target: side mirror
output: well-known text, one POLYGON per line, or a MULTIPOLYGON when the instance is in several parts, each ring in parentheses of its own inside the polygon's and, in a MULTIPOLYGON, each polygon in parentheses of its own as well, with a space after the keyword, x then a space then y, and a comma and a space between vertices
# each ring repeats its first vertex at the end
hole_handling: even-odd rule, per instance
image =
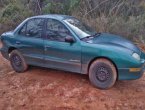
POLYGON ((65 42, 74 43, 74 39, 70 36, 68 36, 65 38, 65 42))

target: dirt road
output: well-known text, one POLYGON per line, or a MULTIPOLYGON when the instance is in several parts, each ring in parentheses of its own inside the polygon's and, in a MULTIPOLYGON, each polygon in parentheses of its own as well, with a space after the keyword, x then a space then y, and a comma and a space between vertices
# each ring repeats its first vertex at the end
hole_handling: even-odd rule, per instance
POLYGON ((81 75, 73 73, 54 70, 50 69, 35 67, 31 67, 27 72, 20 74, 14 72, 11 67, 8 61, 2 58, 0 54, 0 110, 144 110, 145 108, 145 74, 141 79, 133 81, 118 81, 114 87, 109 90, 100 90, 93 87, 90 83, 86 75, 81 75))

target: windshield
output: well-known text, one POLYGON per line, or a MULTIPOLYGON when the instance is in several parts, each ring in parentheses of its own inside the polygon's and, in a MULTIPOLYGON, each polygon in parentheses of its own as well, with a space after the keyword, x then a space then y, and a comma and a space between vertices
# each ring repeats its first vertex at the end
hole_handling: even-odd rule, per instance
POLYGON ((94 35, 96 32, 88 26, 77 19, 75 18, 68 18, 70 19, 65 19, 64 22, 78 35, 80 39, 82 39, 89 36, 94 35))

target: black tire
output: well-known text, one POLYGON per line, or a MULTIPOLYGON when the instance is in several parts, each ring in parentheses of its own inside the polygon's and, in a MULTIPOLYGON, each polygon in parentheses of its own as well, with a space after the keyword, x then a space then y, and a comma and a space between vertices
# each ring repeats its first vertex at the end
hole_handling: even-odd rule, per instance
POLYGON ((106 59, 102 58, 100 59, 98 59, 92 63, 89 69, 89 78, 91 83, 96 87, 100 89, 107 89, 111 87, 115 84, 117 77, 117 71, 113 63, 106 59))
POLYGON ((20 73, 25 72, 28 68, 28 66, 24 58, 21 53, 17 50, 13 50, 10 54, 10 62, 12 67, 16 72, 20 73))

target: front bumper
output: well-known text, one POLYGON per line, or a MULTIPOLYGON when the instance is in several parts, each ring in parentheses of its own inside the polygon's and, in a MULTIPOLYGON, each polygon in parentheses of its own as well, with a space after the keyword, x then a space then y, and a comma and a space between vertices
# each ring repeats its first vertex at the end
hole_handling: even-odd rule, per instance
MULTIPOLYGON (((141 68, 137 68, 136 70, 140 70, 138 71, 133 71, 135 72, 131 71, 130 72, 130 68, 121 68, 118 70, 119 76, 119 78, 117 79, 122 80, 133 80, 138 79, 142 77, 143 73, 145 73, 145 60, 142 60, 141 63, 142 63, 142 67, 141 68)), ((135 69, 134 69, 134 70, 135 70, 135 69)))

